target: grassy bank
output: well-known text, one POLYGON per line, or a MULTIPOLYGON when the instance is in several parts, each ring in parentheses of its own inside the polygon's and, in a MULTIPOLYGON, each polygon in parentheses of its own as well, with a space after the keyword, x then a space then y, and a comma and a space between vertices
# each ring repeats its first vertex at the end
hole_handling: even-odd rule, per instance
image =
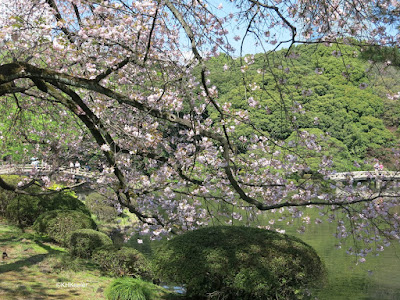
POLYGON ((104 294, 104 290, 114 278, 102 276, 100 272, 95 265, 86 260, 71 258, 68 254, 65 249, 61 248, 42 237, 36 235, 32 232, 28 230, 24 232, 14 226, 7 225, 4 220, 0 220, 0 250, 7 252, 8 258, 0 261, 0 299, 105 299, 104 294))

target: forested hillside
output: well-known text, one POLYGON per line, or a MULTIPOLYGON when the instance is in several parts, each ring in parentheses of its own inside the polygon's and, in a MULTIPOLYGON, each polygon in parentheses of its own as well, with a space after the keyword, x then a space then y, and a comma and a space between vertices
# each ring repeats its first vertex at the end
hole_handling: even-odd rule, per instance
MULTIPOLYGON (((223 54, 207 62, 210 69, 211 84, 217 86, 220 103, 231 102, 233 111, 250 106, 250 119, 263 134, 268 133, 272 139, 291 141, 296 141, 302 129, 306 129, 320 139, 321 134, 327 133, 330 137, 320 140, 322 150, 319 156, 330 155, 334 157, 336 168, 340 170, 350 170, 354 168, 354 161, 362 165, 367 158, 377 158, 384 162, 386 167, 390 168, 393 147, 399 143, 398 132, 400 113, 398 94, 400 90, 399 71, 390 61, 374 63, 368 60, 374 53, 362 53, 357 48, 345 45, 302 45, 270 54, 249 55, 242 59, 231 59, 223 54)), ((237 136, 251 137, 254 133, 249 126, 240 126, 236 131, 237 136)))

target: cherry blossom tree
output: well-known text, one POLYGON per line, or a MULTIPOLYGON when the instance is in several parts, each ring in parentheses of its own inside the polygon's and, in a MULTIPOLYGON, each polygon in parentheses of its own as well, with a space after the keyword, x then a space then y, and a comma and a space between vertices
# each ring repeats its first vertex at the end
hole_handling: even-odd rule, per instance
MULTIPOLYGON (((150 232, 155 236, 192 229, 211 222, 219 214, 229 215, 231 219, 253 218, 262 211, 279 211, 309 223, 300 207, 319 207, 322 217, 314 222, 335 221, 338 225, 337 238, 351 237, 366 243, 360 255, 389 244, 391 239, 399 240, 400 220, 394 209, 398 204, 398 198, 391 194, 381 201, 384 191, 375 194, 365 186, 346 186, 346 193, 336 194, 334 182, 327 180, 331 172, 329 158, 322 160, 320 167, 312 176, 294 180, 292 174, 306 174, 309 168, 290 146, 270 138, 270 134, 255 127, 248 109, 232 109, 230 103, 219 102, 218 89, 209 79, 208 59, 223 54, 240 57, 246 106, 262 109, 253 95, 261 83, 246 82, 246 72, 255 60, 251 55, 244 56, 249 44, 263 51, 267 64, 263 72, 273 73, 279 93, 278 102, 290 99, 279 73, 291 71, 271 60, 271 53, 283 46, 287 49, 286 59, 297 59, 291 47, 297 44, 346 44, 397 47, 400 37, 397 33, 400 5, 396 0, 353 1, 277 0, 234 0, 222 2, 207 0, 154 0, 142 1, 120 0, 1 0, 0 5, 1 50, 0 73, 0 102, 13 122, 11 132, 30 144, 29 155, 44 158, 50 162, 54 172, 73 158, 84 160, 92 155, 102 170, 96 181, 99 187, 112 187, 115 191, 115 202, 137 215, 143 233, 150 232), (251 137, 237 136, 236 126, 246 126, 254 132, 251 137), (246 154, 238 150, 238 142, 247 142, 246 154)), ((320 150, 314 136, 299 131, 300 142, 311 151, 320 150)), ((0 177, 0 187, 20 193, 24 193, 24 185, 12 186, 0 177)), ((303 107, 293 102, 293 107, 285 107, 286 118, 293 118, 303 107)), ((224 70, 234 67, 235 61, 227 60, 224 70)))

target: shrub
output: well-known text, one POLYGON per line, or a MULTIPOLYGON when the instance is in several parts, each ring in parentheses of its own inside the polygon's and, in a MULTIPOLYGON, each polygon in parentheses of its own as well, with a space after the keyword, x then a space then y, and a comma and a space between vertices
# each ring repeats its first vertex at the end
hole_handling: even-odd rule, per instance
MULTIPOLYGON (((82 202, 78 199, 74 193, 65 191, 48 195, 35 196, 16 194, 12 192, 4 190, 0 190, 0 208, 2 215, 10 221, 18 224, 21 226, 28 226, 32 225, 38 216, 47 211, 55 210, 59 209, 64 210, 77 210, 90 216, 90 212, 82 202)), ((2 177, 7 182, 13 185, 17 185, 23 178, 23 177, 12 175, 2 177)), ((39 186, 32 186, 26 189, 28 191, 34 193, 42 192, 39 186)))
POLYGON ((163 243, 157 250, 154 262, 157 274, 164 280, 174 282, 185 285, 188 298, 199 299, 211 298, 224 299, 301 299, 308 288, 320 281, 324 274, 324 269, 320 259, 314 249, 297 238, 271 231, 255 228, 226 226, 210 227, 188 232, 163 243))
POLYGON ((117 279, 112 282, 110 286, 106 290, 106 296, 108 300, 159 300, 163 292, 162 288, 157 286, 152 283, 144 281, 140 279, 127 277, 123 277, 117 279))
POLYGON ((82 201, 79 200, 74 192, 70 191, 65 191, 57 193, 41 198, 39 205, 46 211, 55 210, 59 209, 60 210, 74 210, 79 211, 89 216, 91 215, 90 212, 82 201))
POLYGON ((106 234, 96 231, 92 229, 79 229, 71 233, 70 239, 68 245, 70 249, 71 255, 72 255, 84 258, 90 258, 94 250, 103 246, 112 245, 112 241, 106 234))
MULTIPOLYGON (((9 203, 16 195, 13 193, 4 189, 0 189, 0 211, 2 216, 6 216, 6 210, 9 203)), ((3 180, 8 183, 14 185, 16 185, 19 181, 19 176, 11 175, 2 175, 3 180)))
POLYGON ((15 224, 17 224, 22 227, 29 226, 33 224, 36 218, 40 214, 44 211, 40 209, 38 204, 40 200, 38 197, 31 196, 27 195, 16 195, 6 204, 5 215, 6 219, 15 224))
POLYGON ((130 276, 139 277, 147 279, 152 279, 152 274, 149 263, 142 253, 133 248, 123 247, 119 249, 114 246, 107 246, 95 250, 91 258, 98 264, 99 264, 102 270, 113 276, 130 276))
POLYGON ((46 234, 54 240, 59 243, 67 246, 71 233, 79 229, 96 229, 97 227, 94 221, 90 217, 79 211, 69 210, 52 210, 44 213, 39 216, 34 223, 33 227, 37 232, 46 234))

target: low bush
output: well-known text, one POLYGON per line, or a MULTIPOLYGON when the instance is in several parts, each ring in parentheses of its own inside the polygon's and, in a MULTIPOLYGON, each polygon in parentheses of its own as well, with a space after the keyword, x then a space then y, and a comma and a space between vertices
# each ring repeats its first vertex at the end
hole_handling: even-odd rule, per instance
POLYGON ((90 212, 83 202, 79 200, 74 192, 68 191, 64 191, 62 192, 56 193, 52 195, 46 196, 49 198, 43 198, 40 203, 40 205, 43 209, 47 211, 59 209, 60 210, 74 210, 79 211, 89 216, 91 215, 90 212))
POLYGON ((80 229, 73 232, 70 236, 68 246, 70 250, 71 255, 76 256, 83 258, 90 258, 94 250, 101 247, 106 246, 112 246, 112 241, 106 234, 96 231, 92 229, 80 229))
POLYGON ((93 261, 100 265, 101 269, 105 272, 112 276, 127 276, 140 277, 149 280, 153 278, 149 262, 147 260, 142 253, 133 248, 123 247, 119 249, 114 246, 107 246, 95 250, 92 255, 93 261))
MULTIPOLYGON (((72 191, 66 191, 47 195, 35 196, 16 194, 10 191, 0 190, 0 211, 2 215, 12 222, 21 226, 31 226, 39 215, 47 211, 60 209, 61 210, 76 210, 90 216, 90 212, 86 207, 76 196, 72 191)), ((3 178, 6 182, 12 185, 17 185, 20 181, 24 180, 24 177, 12 175, 4 175, 3 178)), ((32 193, 42 192, 40 187, 33 185, 25 190, 32 193)))
POLYGON ((183 234, 163 243, 157 250, 154 260, 155 270, 162 280, 178 283, 186 287, 188 299, 271 299, 306 299, 307 288, 319 283, 324 276, 324 268, 319 257, 313 248, 297 238, 271 231, 256 228, 227 226, 205 228, 183 234))
POLYGON ((126 277, 122 277, 117 279, 112 282, 110 286, 106 289, 105 293, 108 300, 159 300, 164 292, 162 288, 149 282, 147 282, 137 278, 126 277))
POLYGON ((79 229, 97 229, 95 222, 87 215, 79 211, 69 210, 54 210, 43 213, 39 216, 34 223, 33 227, 37 232, 42 233, 47 235, 57 242, 63 245, 67 245, 70 237, 71 233, 79 229))

